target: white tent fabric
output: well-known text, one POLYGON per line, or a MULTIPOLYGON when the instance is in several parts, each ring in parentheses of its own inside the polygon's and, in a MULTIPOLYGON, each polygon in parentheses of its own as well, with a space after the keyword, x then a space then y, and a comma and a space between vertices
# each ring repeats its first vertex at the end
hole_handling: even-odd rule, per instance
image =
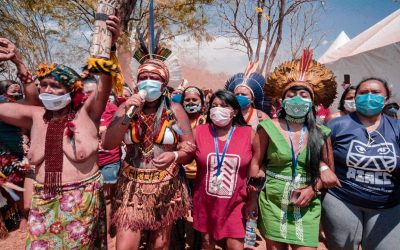
POLYGON ((338 86, 339 86, 338 92, 342 93, 341 84, 344 79, 344 74, 350 74, 351 78, 351 83, 354 85, 363 79, 371 76, 378 77, 385 79, 389 84, 393 86, 393 92, 400 94, 400 9, 387 17, 354 38, 342 46, 329 53, 325 53, 318 61, 324 64, 333 71, 337 77, 338 86))
POLYGON ((331 54, 335 52, 336 50, 344 45, 348 42, 350 41, 350 39, 344 31, 341 31, 341 32, 334 41, 331 45, 326 51, 318 60, 319 62, 328 60, 331 56, 331 54))

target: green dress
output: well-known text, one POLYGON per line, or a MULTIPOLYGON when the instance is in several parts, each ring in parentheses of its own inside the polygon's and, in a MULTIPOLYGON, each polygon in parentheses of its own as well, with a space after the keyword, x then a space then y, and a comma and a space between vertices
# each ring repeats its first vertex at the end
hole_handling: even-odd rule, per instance
MULTIPOLYGON (((319 198, 312 199, 307 207, 300 208, 289 203, 289 191, 292 178, 292 154, 290 145, 279 130, 275 125, 271 119, 262 121, 259 126, 263 128, 270 138, 268 147, 264 161, 267 179, 265 188, 260 192, 259 199, 259 228, 263 236, 273 241, 303 246, 318 247, 319 228, 321 209, 321 203, 319 198)), ((298 160, 297 173, 301 175, 300 186, 304 186, 306 182, 305 163, 308 150, 304 146, 299 155, 298 160)), ((322 131, 327 136, 330 132, 329 127, 321 126, 322 131)))

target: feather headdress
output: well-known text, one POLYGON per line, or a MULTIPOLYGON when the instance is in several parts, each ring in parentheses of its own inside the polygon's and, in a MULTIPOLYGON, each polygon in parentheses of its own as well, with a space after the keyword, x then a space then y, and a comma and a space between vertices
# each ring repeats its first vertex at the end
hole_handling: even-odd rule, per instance
POLYGON ((133 55, 134 59, 132 63, 135 70, 148 59, 157 59, 162 61, 167 67, 169 71, 169 82, 167 83, 169 86, 176 87, 182 82, 182 78, 181 67, 179 63, 178 57, 169 49, 161 46, 160 43, 161 29, 159 29, 155 35, 154 24, 154 5, 153 0, 151 0, 149 8, 149 38, 150 42, 148 47, 139 28, 136 29, 138 43, 133 55))
POLYGON ((266 94, 272 98, 282 98, 288 89, 294 86, 302 86, 308 89, 312 93, 314 104, 318 105, 322 104, 326 108, 331 105, 337 94, 337 85, 335 77, 332 71, 327 68, 323 65, 312 59, 312 50, 305 49, 300 60, 298 59, 282 63, 271 73, 267 80, 267 84, 265 86, 266 94))
POLYGON ((265 78, 260 74, 255 72, 258 67, 258 63, 251 62, 247 67, 244 73, 238 73, 233 76, 227 81, 225 85, 225 89, 230 90, 228 91, 234 92, 237 87, 241 86, 245 87, 249 89, 254 98, 254 104, 255 108, 263 111, 267 110, 265 109, 266 104, 264 92, 265 78))

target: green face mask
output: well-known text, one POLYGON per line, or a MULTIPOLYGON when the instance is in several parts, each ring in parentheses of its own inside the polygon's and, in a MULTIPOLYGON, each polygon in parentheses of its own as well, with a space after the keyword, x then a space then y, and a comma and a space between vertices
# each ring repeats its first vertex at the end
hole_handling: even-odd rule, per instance
POLYGON ((309 99, 305 99, 298 96, 296 96, 291 98, 287 98, 283 100, 283 108, 288 116, 295 118, 302 118, 306 116, 311 109, 312 105, 313 105, 311 100, 309 99))

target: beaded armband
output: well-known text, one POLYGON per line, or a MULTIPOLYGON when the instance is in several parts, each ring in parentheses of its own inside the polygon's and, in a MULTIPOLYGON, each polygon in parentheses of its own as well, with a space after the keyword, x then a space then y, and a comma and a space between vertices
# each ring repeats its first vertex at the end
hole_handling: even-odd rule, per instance
POLYGON ((18 73, 17 72, 17 76, 24 85, 30 84, 34 82, 33 78, 32 77, 32 76, 29 71, 28 71, 26 75, 25 75, 18 73))

